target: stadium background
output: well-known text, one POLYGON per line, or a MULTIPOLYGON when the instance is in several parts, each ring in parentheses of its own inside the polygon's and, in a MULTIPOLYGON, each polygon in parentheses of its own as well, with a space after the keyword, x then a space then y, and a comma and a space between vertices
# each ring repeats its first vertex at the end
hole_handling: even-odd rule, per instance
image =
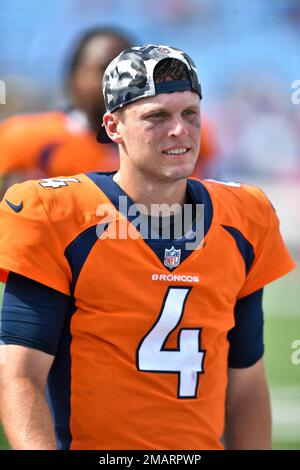
MULTIPOLYGON (((6 103, 0 104, 0 120, 16 113, 51 109, 65 102, 62 88, 64 60, 75 38, 87 28, 98 25, 113 25, 130 34, 137 43, 154 43, 169 44, 186 50, 194 59, 198 67, 204 95, 202 108, 213 124, 217 150, 211 170, 211 177, 244 181, 260 185, 271 199, 280 217, 283 235, 295 259, 300 258, 300 212, 297 205, 300 200, 300 107, 292 97, 295 91, 292 87, 293 82, 300 79, 299 61, 300 29, 300 2, 296 0, 253 0, 247 3, 234 0, 151 0, 56 0, 46 3, 35 0, 9 0, 0 10, 0 79, 6 88, 6 103)), ((266 320, 265 338, 267 371, 271 390, 274 426, 274 449, 300 449, 300 364, 292 364, 292 343, 300 338, 300 264, 294 272, 265 289, 264 304, 266 320)), ((0 450, 8 447, 0 430, 0 450)))

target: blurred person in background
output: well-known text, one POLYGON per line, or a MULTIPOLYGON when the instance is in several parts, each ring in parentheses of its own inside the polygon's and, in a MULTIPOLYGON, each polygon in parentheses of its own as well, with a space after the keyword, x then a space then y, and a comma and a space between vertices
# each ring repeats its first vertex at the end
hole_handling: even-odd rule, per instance
POLYGON ((95 140, 105 110, 102 96, 99 92, 99 82, 108 63, 125 48, 130 47, 130 39, 122 33, 116 29, 105 27, 98 27, 89 30, 82 35, 73 50, 66 74, 66 86, 71 104, 67 110, 57 110, 46 112, 14 116, 7 119, 0 124, 0 170, 1 190, 2 194, 11 184, 33 178, 53 177, 59 175, 68 175, 80 172, 87 172, 95 170, 109 171, 118 168, 118 158, 115 146, 111 145, 101 145, 95 140))
POLYGON ((195 166, 194 171, 192 176, 200 179, 207 178, 215 177, 216 167, 218 163, 219 146, 218 143, 218 133, 215 126, 213 121, 204 113, 202 117, 201 130, 201 145, 198 159, 195 166))

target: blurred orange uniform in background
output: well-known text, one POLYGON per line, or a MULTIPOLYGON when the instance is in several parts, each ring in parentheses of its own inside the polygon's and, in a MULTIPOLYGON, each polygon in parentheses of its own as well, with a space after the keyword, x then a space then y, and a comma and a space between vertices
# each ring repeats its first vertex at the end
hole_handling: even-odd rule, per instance
POLYGON ((98 143, 94 133, 90 130, 85 122, 85 115, 77 111, 66 113, 59 111, 17 116, 4 121, 0 126, 0 176, 5 177, 15 172, 23 172, 24 178, 33 176, 42 177, 52 177, 60 174, 69 175, 80 172, 86 172, 99 170, 110 171, 118 168, 119 162, 116 151, 112 145, 103 145, 98 143))

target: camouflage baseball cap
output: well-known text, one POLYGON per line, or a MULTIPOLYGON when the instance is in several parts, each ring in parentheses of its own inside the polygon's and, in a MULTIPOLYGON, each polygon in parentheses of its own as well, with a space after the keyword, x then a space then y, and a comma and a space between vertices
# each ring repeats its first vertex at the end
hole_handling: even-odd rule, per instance
MULTIPOLYGON (((113 112, 122 107, 139 99, 154 96, 160 93, 167 93, 190 90, 196 92, 202 99, 201 88, 195 64, 191 58, 184 52, 176 48, 160 45, 144 45, 126 49, 117 56, 108 66, 105 71, 103 78, 103 92, 106 111, 113 112), (173 58, 183 62, 186 66, 188 74, 188 80, 175 80, 155 83, 153 76, 156 65, 161 61, 168 58, 173 58)), ((110 141, 103 126, 98 135, 98 141, 105 143, 110 141)))

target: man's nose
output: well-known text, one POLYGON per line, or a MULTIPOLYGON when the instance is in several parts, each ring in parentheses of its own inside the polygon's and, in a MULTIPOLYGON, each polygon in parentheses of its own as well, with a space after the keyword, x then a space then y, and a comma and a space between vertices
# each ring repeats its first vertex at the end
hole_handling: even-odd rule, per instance
POLYGON ((181 118, 177 118, 172 121, 171 126, 169 132, 169 136, 173 137, 183 137, 187 135, 188 133, 188 131, 184 122, 182 118, 180 117, 181 118))

